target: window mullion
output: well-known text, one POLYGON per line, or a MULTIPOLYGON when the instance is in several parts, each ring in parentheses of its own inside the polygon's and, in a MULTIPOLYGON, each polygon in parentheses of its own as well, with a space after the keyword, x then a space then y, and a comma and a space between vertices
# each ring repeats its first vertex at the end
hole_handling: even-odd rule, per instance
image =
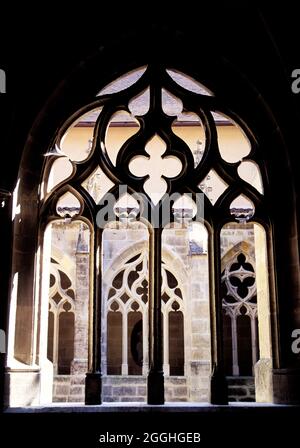
POLYGON ((209 252, 210 256, 210 273, 210 296, 211 302, 210 306, 211 322, 211 334, 212 364, 211 387, 211 404, 227 404, 228 400, 227 385, 225 375, 223 353, 222 334, 223 336, 222 325, 222 308, 221 285, 220 252, 220 235, 216 228, 214 228, 210 240, 210 248, 209 252))
POLYGON ((161 228, 155 228, 153 229, 149 228, 150 237, 149 240, 149 291, 149 364, 150 368, 148 376, 148 404, 164 404, 164 385, 163 362, 162 318, 161 317, 161 266, 162 259, 161 252, 161 228))
POLYGON ((101 313, 102 291, 102 237, 103 229, 95 226, 94 234, 93 255, 93 279, 92 302, 92 314, 90 322, 90 326, 92 334, 92 345, 91 349, 92 353, 92 359, 89 367, 89 371, 86 375, 85 400, 85 404, 89 404, 93 405, 102 403, 102 385, 101 362, 101 343, 102 339, 101 324, 101 313))

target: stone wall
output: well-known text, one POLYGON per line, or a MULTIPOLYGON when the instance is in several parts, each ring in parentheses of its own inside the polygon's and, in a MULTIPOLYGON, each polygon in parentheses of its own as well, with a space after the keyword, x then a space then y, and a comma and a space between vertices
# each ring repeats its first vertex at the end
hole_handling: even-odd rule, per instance
MULTIPOLYGON (((146 403, 147 399, 147 377, 143 376, 112 376, 103 377, 103 402, 142 402, 146 403)), ((85 375, 78 376, 66 375, 58 375, 54 377, 53 390, 53 402, 84 402, 84 393, 85 375)), ((188 401, 188 390, 186 377, 169 377, 165 379, 165 399, 169 402, 188 401)))
MULTIPOLYGON (((121 376, 109 376, 103 378, 103 402, 146 402, 147 386, 147 379, 143 376, 129 376, 125 378, 121 376)), ((84 402, 84 384, 85 376, 73 378, 69 375, 59 375, 54 378, 53 399, 54 402, 84 402)), ((255 389, 253 377, 227 377, 229 397, 229 402, 255 402, 255 389)), ((189 401, 191 392, 187 386, 188 382, 186 377, 169 377, 165 379, 165 400, 168 402, 189 401)), ((206 383, 202 386, 207 388, 208 384, 206 383)), ((200 396, 198 401, 204 401, 200 396)))
POLYGON ((53 385, 53 402, 84 402, 85 390, 85 375, 58 375, 54 376, 53 385))
MULTIPOLYGON (((121 376, 108 376, 103 378, 103 402, 147 402, 147 378, 143 376, 128 376, 125 378, 121 376)), ((207 395, 208 381, 198 376, 197 382, 199 387, 197 388, 198 396, 198 401, 195 395, 196 391, 194 386, 191 390, 188 386, 188 379, 185 377, 169 377, 165 378, 165 398, 166 402, 176 402, 197 401, 202 402, 206 401, 207 395)), ((54 377, 53 392, 53 402, 84 402, 84 392, 85 376, 58 375, 54 377)), ((255 386, 253 377, 227 377, 229 402, 255 402, 255 386)))
POLYGON ((228 391, 228 402, 255 402, 255 390, 254 377, 227 377, 228 391))
MULTIPOLYGON (((70 392, 71 376, 69 375, 56 375, 58 376, 54 376, 53 383, 53 402, 64 402, 73 401, 71 400, 70 399, 70 392)), ((83 400, 78 400, 81 401, 83 400)))
POLYGON ((186 326, 186 339, 190 338, 190 351, 186 350, 186 358, 187 374, 189 379, 190 395, 190 401, 202 401, 206 402, 209 401, 210 386, 209 382, 210 372, 211 352, 210 329, 209 294, 208 275, 208 263, 207 254, 190 256, 190 288, 187 307, 186 326))

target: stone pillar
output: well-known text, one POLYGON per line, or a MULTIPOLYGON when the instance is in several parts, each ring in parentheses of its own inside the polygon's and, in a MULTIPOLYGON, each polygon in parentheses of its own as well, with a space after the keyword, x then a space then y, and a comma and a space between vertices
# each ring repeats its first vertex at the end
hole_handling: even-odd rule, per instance
POLYGON ((150 369, 147 380, 148 390, 148 404, 153 404, 155 405, 164 404, 164 387, 163 358, 162 324, 161 309, 161 263, 162 259, 161 254, 161 229, 154 228, 154 230, 150 229, 149 272, 149 363, 150 369))
POLYGON ((295 367, 291 368, 274 369, 272 379, 274 403, 282 404, 299 405, 300 401, 300 368, 295 367))
POLYGON ((34 315, 35 309, 35 287, 33 279, 35 278, 35 262, 37 250, 37 241, 36 237, 38 229, 38 193, 37 191, 40 180, 35 173, 27 171, 19 174, 22 181, 18 181, 13 197, 13 215, 14 227, 13 250, 13 278, 17 277, 16 298, 16 304, 14 328, 10 330, 14 331, 14 356, 18 361, 27 365, 32 365, 35 363, 36 347, 34 347, 35 342, 36 320, 34 315), (31 187, 31 192, 27 192, 31 187))
POLYGON ((273 394, 272 371, 273 367, 272 350, 271 330, 270 323, 270 306, 269 283, 267 252, 265 231, 259 224, 254 224, 255 248, 255 266, 257 293, 258 324, 259 332, 259 360, 255 366, 255 380, 256 402, 273 402, 273 394))
MULTIPOLYGON (((300 404, 300 351, 295 349, 293 343, 297 340, 293 336, 293 332, 300 329, 300 263, 299 240, 300 231, 299 196, 295 190, 299 185, 299 175, 297 175, 297 164, 294 164, 295 168, 294 177, 291 171, 294 165, 290 161, 288 166, 285 157, 285 152, 278 151, 282 158, 279 163, 274 160, 273 167, 279 171, 273 173, 273 183, 271 176, 272 194, 270 204, 273 220, 272 233, 268 234, 268 256, 272 256, 273 248, 276 257, 270 259, 270 272, 272 276, 272 264, 275 268, 275 274, 272 279, 276 276, 276 282, 270 283, 276 285, 276 300, 271 301, 272 334, 274 359, 273 366, 273 402, 280 404, 300 404), (284 185, 284 200, 278 201, 282 194, 282 185, 284 185), (280 178, 280 182, 276 181, 280 178)), ((270 147, 275 148, 276 142, 272 142, 270 147)))
POLYGON ((221 261, 220 240, 220 232, 215 228, 209 245, 210 275, 210 311, 211 333, 211 348, 212 370, 211 378, 210 401, 213 404, 228 404, 228 392, 226 379, 225 375, 223 353, 223 348, 222 339, 223 333, 221 289, 221 272, 220 265, 221 261))
POLYGON ((232 345, 232 369, 233 375, 239 375, 238 355, 238 350, 237 331, 237 326, 236 315, 235 317, 231 317, 231 325, 232 345))
POLYGON ((122 359, 121 374, 124 375, 128 375, 128 316, 125 312, 122 316, 122 359))
POLYGON ((11 198, 10 200, 11 194, 6 190, 0 189, 0 214, 1 232, 2 236, 1 241, 1 251, 3 259, 7 261, 2 264, 0 275, 1 295, 2 299, 0 305, 0 338, 1 336, 0 345, 0 414, 4 404, 4 383, 7 345, 7 330, 8 326, 7 319, 7 309, 9 293, 10 279, 11 255, 11 198))
POLYGON ((52 402, 53 394, 53 364, 49 361, 47 356, 48 338, 48 321, 49 299, 49 285, 51 260, 52 232, 53 226, 49 223, 43 232, 42 252, 38 248, 36 259, 37 270, 36 277, 36 288, 35 295, 40 298, 39 309, 39 319, 40 321, 38 357, 38 364, 40 368, 40 404, 48 404, 52 402))
POLYGON ((170 373, 169 354, 169 313, 165 313, 163 317, 163 330, 164 328, 163 335, 163 366, 164 374, 169 377, 170 373))
POLYGON ((190 297, 185 299, 190 299, 190 305, 187 309, 189 319, 190 333, 190 354, 187 365, 187 375, 189 387, 189 400, 195 402, 209 402, 209 396, 210 362, 211 354, 210 331, 209 296, 208 271, 208 259, 207 254, 191 254, 190 277, 190 297))
POLYGON ((88 324, 89 306, 90 284, 90 280, 89 261, 90 257, 88 244, 85 240, 83 230, 81 225, 76 250, 76 284, 75 307, 75 329, 74 352, 74 359, 72 364, 71 375, 82 375, 86 373, 88 365, 88 324))
POLYGON ((102 312, 102 278, 103 264, 101 247, 102 249, 102 241, 103 229, 99 228, 95 225, 94 229, 93 252, 93 272, 92 295, 92 309, 89 315, 92 316, 91 323, 88 330, 92 332, 91 342, 91 346, 89 349, 89 365, 85 380, 85 404, 90 405, 102 404, 102 383, 101 360, 101 352, 102 336, 101 332, 102 312))
POLYGON ((148 338, 149 332, 148 326, 149 320, 148 315, 148 311, 147 309, 143 317, 143 363, 142 372, 143 376, 147 376, 149 368, 149 346, 148 340, 149 342, 149 336, 148 338))
POLYGON ((89 252, 89 246, 84 235, 83 227, 81 224, 80 227, 75 256, 76 258, 76 272, 75 276, 76 280, 75 291, 75 311, 74 346, 74 358, 71 367, 70 392, 69 401, 78 402, 83 401, 84 393, 85 376, 88 366, 88 322, 89 308, 90 280, 89 261, 90 257, 89 252))
MULTIPOLYGON (((6 388, 6 403, 10 406, 19 406, 39 404, 41 387, 40 378, 40 368, 36 365, 37 359, 37 332, 38 328, 37 321, 37 296, 35 292, 35 261, 37 257, 38 246, 36 237, 38 233, 38 204, 40 179, 35 170, 20 169, 18 178, 12 199, 12 212, 10 216, 12 226, 13 238, 9 238, 9 231, 6 238, 10 245, 10 255, 7 259, 8 265, 10 256, 12 256, 11 270, 9 276, 11 280, 11 289, 9 305, 9 319, 7 333, 6 388)), ((27 161, 23 158, 24 167, 27 161)))

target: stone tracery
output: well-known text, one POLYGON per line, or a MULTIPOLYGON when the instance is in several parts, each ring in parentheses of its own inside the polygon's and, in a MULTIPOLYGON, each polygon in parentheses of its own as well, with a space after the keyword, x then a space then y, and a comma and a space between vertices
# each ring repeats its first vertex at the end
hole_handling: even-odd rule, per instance
MULTIPOLYGON (((240 316, 248 316, 251 330, 251 341, 248 341, 252 348, 252 366, 254 367, 258 357, 257 348, 258 341, 257 328, 257 320, 258 316, 257 303, 257 295, 255 278, 254 261, 250 262, 247 254, 240 252, 226 266, 222 274, 222 282, 223 290, 222 307, 226 316, 230 317, 231 325, 232 351, 232 375, 239 375, 240 369, 238 351, 239 345, 242 345, 242 341, 239 337, 237 327, 238 320, 240 316)), ((251 375, 252 371, 247 374, 251 375)))
MULTIPOLYGON (((121 269, 116 273, 108 292, 108 296, 106 306, 106 314, 113 312, 120 312, 122 316, 123 333, 123 339, 119 342, 123 344, 122 374, 123 375, 128 375, 128 364, 127 360, 128 348, 128 314, 133 311, 141 313, 143 324, 143 340, 142 373, 147 375, 148 369, 148 346, 147 341, 148 331, 147 327, 148 311, 148 254, 146 249, 123 264, 121 269)), ((177 280, 164 264, 162 267, 162 292, 161 296, 162 300, 161 305, 163 318, 164 338, 164 366, 165 374, 169 375, 170 371, 169 360, 169 313, 174 311, 184 313, 184 305, 182 293, 177 280)), ((182 364, 182 372, 184 372, 184 367, 182 364)))

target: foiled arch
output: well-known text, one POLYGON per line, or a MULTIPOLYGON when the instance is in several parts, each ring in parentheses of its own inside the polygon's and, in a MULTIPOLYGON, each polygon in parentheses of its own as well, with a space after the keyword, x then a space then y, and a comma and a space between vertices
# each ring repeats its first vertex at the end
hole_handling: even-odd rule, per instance
MULTIPOLYGON (((113 280, 116 276, 124 267, 124 262, 133 257, 141 253, 148 251, 148 245, 147 241, 140 241, 121 251, 117 254, 106 269, 104 273, 104 285, 109 288, 113 280)), ((163 246, 162 253, 162 258, 165 264, 165 266, 177 279, 181 289, 183 289, 184 295, 186 297, 187 289, 187 284, 188 274, 186 269, 184 265, 180 259, 176 258, 173 251, 163 246)))
POLYGON ((247 241, 243 241, 238 243, 226 252, 223 256, 221 260, 221 272, 229 265, 235 260, 240 253, 244 254, 249 260, 251 264, 255 264, 254 259, 255 261, 254 252, 254 245, 247 241))
POLYGON ((104 283, 109 287, 112 282, 114 278, 124 267, 124 262, 131 258, 140 253, 148 250, 148 246, 147 241, 140 241, 124 249, 117 253, 111 262, 107 267, 104 273, 104 283))

